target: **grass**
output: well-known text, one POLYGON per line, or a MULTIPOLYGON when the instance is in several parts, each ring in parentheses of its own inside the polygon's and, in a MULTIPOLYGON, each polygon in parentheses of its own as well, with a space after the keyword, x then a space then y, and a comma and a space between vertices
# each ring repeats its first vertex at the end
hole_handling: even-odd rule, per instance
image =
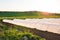
POLYGON ((0 17, 20 17, 31 16, 36 16, 38 15, 34 12, 0 12, 0 17))
POLYGON ((38 17, 37 12, 0 12, 0 19, 12 19, 16 18, 20 19, 23 18, 21 19, 28 18, 37 18, 38 17))
POLYGON ((20 19, 23 18, 21 19, 30 18, 60 18, 60 14, 56 14, 45 16, 40 13, 42 12, 34 11, 30 11, 26 12, 0 12, 0 19, 12 19, 16 18, 20 19))

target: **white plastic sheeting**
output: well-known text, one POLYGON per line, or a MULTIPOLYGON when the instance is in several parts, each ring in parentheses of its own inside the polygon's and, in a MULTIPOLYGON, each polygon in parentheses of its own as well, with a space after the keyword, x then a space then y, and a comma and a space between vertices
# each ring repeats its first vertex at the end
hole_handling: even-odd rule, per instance
POLYGON ((10 20, 4 19, 3 22, 11 23, 14 24, 23 26, 31 28, 35 28, 39 30, 46 31, 47 31, 60 34, 60 19, 59 18, 57 19, 49 18, 51 19, 24 19, 26 20, 20 19, 16 19, 10 20))

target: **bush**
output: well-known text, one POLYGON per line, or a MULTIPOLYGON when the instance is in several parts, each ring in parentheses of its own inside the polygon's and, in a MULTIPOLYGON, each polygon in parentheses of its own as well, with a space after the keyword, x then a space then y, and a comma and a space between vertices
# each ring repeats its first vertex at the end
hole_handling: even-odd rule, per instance
POLYGON ((25 32, 20 32, 15 29, 10 29, 6 31, 0 33, 0 40, 24 40, 24 37, 28 39, 29 40, 43 40, 41 39, 45 40, 44 39, 38 36, 31 34, 33 33, 25 32))

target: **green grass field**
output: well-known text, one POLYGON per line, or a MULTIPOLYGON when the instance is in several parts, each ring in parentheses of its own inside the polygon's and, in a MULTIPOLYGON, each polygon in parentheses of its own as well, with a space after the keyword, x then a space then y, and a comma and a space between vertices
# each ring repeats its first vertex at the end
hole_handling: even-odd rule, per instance
POLYGON ((37 18, 38 16, 37 12, 0 12, 0 19, 9 18, 7 19, 19 18, 37 18))
POLYGON ((35 12, 0 12, 0 17, 19 17, 30 16, 37 16, 37 13, 35 12))
POLYGON ((9 18, 7 19, 19 18, 17 19, 22 18, 24 19, 25 18, 60 18, 60 14, 55 14, 47 16, 42 15, 40 12, 34 11, 22 12, 6 12, 0 11, 0 19, 4 19, 9 18))

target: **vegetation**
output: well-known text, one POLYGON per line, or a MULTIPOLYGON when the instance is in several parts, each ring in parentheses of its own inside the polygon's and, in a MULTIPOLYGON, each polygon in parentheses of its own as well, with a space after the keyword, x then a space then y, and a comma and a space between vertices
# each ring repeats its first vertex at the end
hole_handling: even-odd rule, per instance
POLYGON ((9 12, 5 11, 7 12, 0 11, 0 19, 5 19, 3 18, 8 19, 19 18, 17 19, 22 18, 22 19, 27 18, 60 18, 60 14, 55 14, 57 13, 54 14, 50 13, 53 15, 48 14, 50 15, 45 15, 41 14, 41 12, 36 11, 32 11, 20 12, 9 12))
POLYGON ((31 18, 37 16, 35 17, 39 16, 35 13, 37 12, 31 12, 33 11, 29 12, 0 12, 0 17, 4 17, 8 18, 6 17, 13 18, 31 18))
POLYGON ((22 27, 24 26, 19 26, 7 23, 4 23, 0 21, 0 40, 24 40, 24 36, 27 37, 28 40, 45 40, 45 39, 32 33, 32 31, 31 33, 29 28, 22 27))
MULTIPOLYGON (((32 30, 30 28, 22 27, 24 26, 19 26, 7 23, 2 23, 4 22, 0 21, 0 40, 25 40, 23 39, 24 37, 24 36, 28 38, 28 40, 45 40, 45 38, 43 38, 34 34, 35 33, 30 31, 32 30)), ((20 19, 23 18, 21 19, 30 18, 60 18, 60 14, 54 14, 46 16, 42 15, 41 12, 34 11, 30 11, 28 12, 0 12, 0 20, 3 19, 14 19, 15 18, 20 19)), ((35 32, 36 32, 36 31, 35 30, 35 32)), ((38 32, 38 34, 39 34, 39 33, 38 32)))

